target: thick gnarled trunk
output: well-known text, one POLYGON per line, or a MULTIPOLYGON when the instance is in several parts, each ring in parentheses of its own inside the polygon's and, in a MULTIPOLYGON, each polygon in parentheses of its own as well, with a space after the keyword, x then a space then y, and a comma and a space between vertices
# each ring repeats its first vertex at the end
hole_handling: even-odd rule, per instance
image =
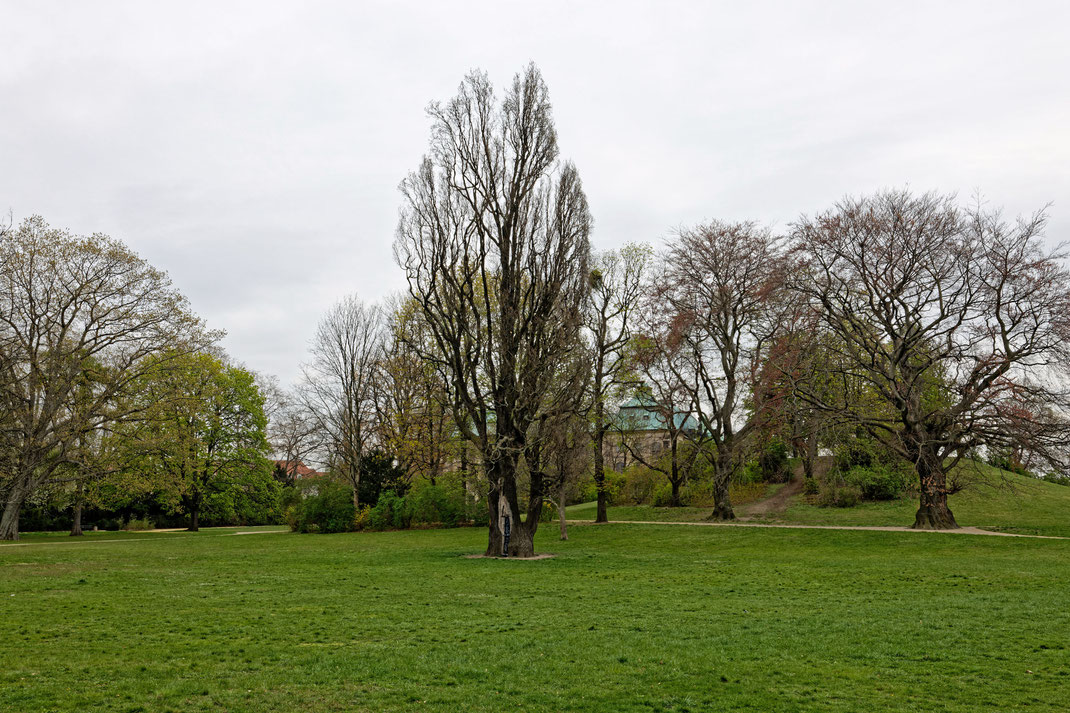
POLYGON ((490 518, 488 530, 488 545, 485 556, 499 557, 504 556, 521 558, 534 556, 534 536, 537 529, 542 505, 541 494, 541 478, 533 472, 526 518, 522 521, 516 486, 516 475, 517 461, 515 457, 499 455, 496 461, 488 467, 487 474, 491 482, 488 504, 490 518), (503 513, 507 513, 510 521, 510 536, 506 545, 502 519, 503 513))
POLYGON ((957 523, 948 505, 948 493, 946 485, 946 472, 936 456, 929 455, 918 459, 916 467, 919 476, 920 494, 920 504, 912 529, 939 530, 956 529, 960 527, 957 523))

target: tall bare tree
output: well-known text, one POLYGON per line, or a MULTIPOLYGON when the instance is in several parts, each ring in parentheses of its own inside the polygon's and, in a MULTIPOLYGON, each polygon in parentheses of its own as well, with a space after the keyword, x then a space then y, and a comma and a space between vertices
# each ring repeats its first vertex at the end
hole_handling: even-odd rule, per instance
POLYGON ((328 458, 337 472, 353 489, 353 505, 359 505, 359 488, 363 458, 375 442, 375 415, 374 384, 380 359, 383 352, 385 333, 382 312, 378 306, 364 303, 353 294, 333 306, 320 321, 310 348, 311 360, 303 366, 303 378, 300 388, 303 402, 323 435, 328 451, 328 458))
POLYGON ((322 448, 323 431, 318 426, 318 419, 302 400, 300 394, 294 390, 281 388, 273 377, 257 384, 265 398, 265 414, 268 419, 267 437, 274 457, 278 462, 276 466, 276 476, 286 486, 293 486, 298 476, 299 465, 310 458, 322 448))
POLYGON ((593 461, 593 475, 597 490, 596 522, 608 522, 604 457, 605 437, 611 426, 607 405, 614 393, 619 393, 627 368, 626 351, 633 332, 633 317, 642 295, 644 274, 652 258, 652 249, 645 245, 626 245, 619 250, 602 252, 595 255, 592 261, 590 292, 585 308, 585 326, 591 342, 591 372, 590 427, 593 461))
POLYGON ((17 539, 19 514, 25 501, 37 490, 62 478, 76 465, 79 439, 95 438, 98 431, 132 417, 140 407, 136 400, 123 398, 133 383, 151 369, 167 368, 159 354, 181 355, 202 347, 218 336, 207 332, 165 274, 149 265, 120 242, 106 236, 79 237, 48 226, 42 218, 34 216, 0 239, 0 356, 0 400, 7 411, 0 419, 3 430, 0 467, 0 539, 17 539))
POLYGON ((530 478, 525 520, 515 478, 531 426, 544 410, 554 408, 548 392, 556 367, 580 346, 581 306, 588 284, 590 214, 577 171, 571 163, 561 163, 547 87, 534 64, 517 74, 500 103, 486 74, 474 71, 463 80, 456 97, 444 104, 433 103, 428 110, 433 122, 430 151, 419 168, 402 182, 403 204, 395 248, 396 259, 406 273, 409 293, 420 307, 435 346, 422 355, 443 369, 457 405, 455 419, 459 431, 479 449, 489 483, 488 504, 490 516, 487 555, 501 554, 504 538, 497 514, 504 497, 513 527, 507 553, 514 556, 531 556, 543 493, 539 477, 530 478))
POLYGON ((712 461, 714 508, 711 519, 725 520, 735 518, 729 495, 729 483, 745 457, 748 437, 760 421, 758 412, 743 409, 764 352, 777 328, 778 302, 786 264, 781 242, 768 231, 748 222, 730 223, 716 221, 681 231, 668 250, 660 278, 654 290, 655 303, 663 312, 667 332, 662 341, 680 352, 681 360, 671 362, 682 387, 688 391, 699 428, 692 433, 712 461))
POLYGON ((688 446, 688 442, 697 440, 692 393, 681 376, 687 373, 686 356, 673 330, 663 328, 661 310, 652 310, 649 301, 645 301, 645 308, 640 312, 638 322, 639 334, 631 339, 628 352, 629 368, 639 385, 633 390, 635 407, 621 408, 613 420, 617 447, 623 449, 624 454, 649 469, 665 476, 671 487, 670 507, 682 506, 681 490, 691 475, 700 449, 688 446))
POLYGON ((838 353, 829 362, 868 382, 888 408, 866 413, 847 400, 832 401, 810 391, 812 402, 857 424, 915 465, 920 485, 920 503, 913 526, 922 530, 958 527, 947 501, 950 472, 973 447, 999 448, 1024 441, 1054 467, 1065 468, 1065 445, 1070 435, 1068 392, 1070 361, 1070 279, 1061 252, 1044 249, 1045 212, 1011 223, 979 204, 962 208, 949 196, 889 190, 869 197, 844 199, 831 210, 796 222, 793 235, 806 267, 793 282, 795 293, 809 300, 833 338, 827 344, 838 353))

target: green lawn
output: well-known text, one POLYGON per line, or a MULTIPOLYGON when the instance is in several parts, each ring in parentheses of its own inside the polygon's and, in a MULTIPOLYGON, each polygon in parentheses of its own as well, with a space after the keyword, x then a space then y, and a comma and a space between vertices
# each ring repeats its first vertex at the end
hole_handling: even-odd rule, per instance
MULTIPOLYGON (((1070 537, 1070 487, 1055 484, 1006 472, 985 465, 971 466, 970 474, 975 482, 967 489, 949 497, 949 504, 959 524, 1004 532, 1050 535, 1070 537)), ((919 503, 913 497, 883 502, 865 502, 853 508, 833 508, 811 505, 802 497, 798 497, 787 511, 767 521, 790 524, 865 526, 911 526, 919 503)), ((683 521, 701 521, 709 515, 710 508, 661 508, 625 505, 609 507, 610 520, 683 521)), ((595 502, 568 507, 569 517, 580 520, 594 520, 595 502)))
POLYGON ((1070 610, 1066 605, 1070 541, 903 533, 621 525, 572 527, 570 541, 559 542, 549 524, 541 530, 538 546, 559 556, 536 562, 464 559, 461 555, 482 550, 485 534, 477 529, 334 535, 189 533, 98 533, 82 541, 30 534, 26 546, 0 547, 0 708, 6 711, 584 711, 1063 711, 1070 682, 1070 610))

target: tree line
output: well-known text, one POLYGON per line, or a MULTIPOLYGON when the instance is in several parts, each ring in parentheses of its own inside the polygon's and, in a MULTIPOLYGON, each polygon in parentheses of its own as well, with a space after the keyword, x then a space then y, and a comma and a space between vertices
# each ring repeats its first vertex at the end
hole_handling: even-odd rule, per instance
POLYGON ((730 486, 775 441, 797 454, 809 479, 820 453, 851 443, 874 443, 912 473, 918 487, 917 529, 958 527, 946 497, 962 485, 955 477, 960 460, 1000 452, 1036 470, 1066 471, 1070 280, 1062 251, 1044 246, 1045 211, 1012 221, 979 201, 965 205, 952 196, 896 190, 847 198, 778 232, 755 221, 710 221, 677 229, 659 250, 640 244, 597 252, 590 243, 593 220, 576 166, 561 157, 546 84, 533 64, 517 74, 499 97, 485 73, 469 73, 452 100, 430 104, 431 136, 427 155, 401 183, 402 204, 393 253, 408 282, 406 292, 376 305, 348 296, 322 316, 298 383, 286 389, 231 362, 168 279, 116 241, 100 235, 82 239, 50 228, 38 217, 3 231, 0 310, 2 538, 17 537, 19 510, 35 498, 127 500, 149 496, 196 519, 204 509, 234 518, 278 508, 282 492, 299 481, 298 463, 313 463, 350 488, 354 511, 373 504, 388 476, 395 490, 418 480, 445 484, 486 512, 489 555, 529 556, 544 507, 563 511, 582 480, 591 480, 598 522, 607 520, 615 448, 665 476, 673 504, 698 468, 708 475, 712 520, 735 517, 730 486), (659 421, 666 442, 657 457, 630 439, 617 407, 632 398, 659 421))

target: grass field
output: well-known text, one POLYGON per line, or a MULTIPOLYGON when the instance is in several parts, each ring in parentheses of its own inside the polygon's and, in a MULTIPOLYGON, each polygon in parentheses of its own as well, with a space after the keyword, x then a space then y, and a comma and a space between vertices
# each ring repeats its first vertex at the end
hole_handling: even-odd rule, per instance
MULTIPOLYGON (((949 504, 959 524, 1006 532, 1070 537, 1070 487, 1055 484, 1006 472, 979 463, 969 472, 975 483, 968 489, 949 497, 949 504)), ((817 507, 799 496, 787 510, 768 521, 790 524, 864 526, 911 526, 918 504, 915 498, 881 502, 866 502, 852 508, 817 507)), ((710 508, 656 508, 648 506, 610 506, 609 513, 610 520, 649 521, 701 521, 710 514, 710 508)), ((592 502, 568 507, 569 516, 578 520, 594 520, 596 504, 592 502)))
POLYGON ((570 541, 558 542, 553 525, 542 528, 537 545, 557 558, 530 562, 462 558, 483 548, 485 533, 477 529, 333 535, 190 533, 97 533, 77 542, 58 536, 28 535, 23 546, 0 546, 0 708, 6 711, 596 711, 1063 711, 1070 686, 1070 611, 1066 605, 1070 541, 905 533, 613 525, 572 527, 570 541))

